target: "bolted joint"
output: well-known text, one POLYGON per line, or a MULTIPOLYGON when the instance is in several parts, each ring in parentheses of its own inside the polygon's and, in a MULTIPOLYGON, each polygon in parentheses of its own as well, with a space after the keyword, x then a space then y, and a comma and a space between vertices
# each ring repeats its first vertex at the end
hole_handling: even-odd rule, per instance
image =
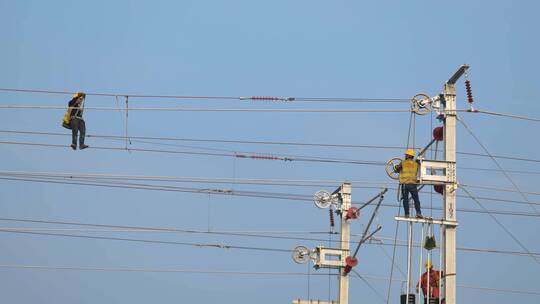
POLYGON ((347 220, 353 219, 357 219, 359 217, 360 211, 357 207, 350 207, 347 211, 345 216, 347 220))

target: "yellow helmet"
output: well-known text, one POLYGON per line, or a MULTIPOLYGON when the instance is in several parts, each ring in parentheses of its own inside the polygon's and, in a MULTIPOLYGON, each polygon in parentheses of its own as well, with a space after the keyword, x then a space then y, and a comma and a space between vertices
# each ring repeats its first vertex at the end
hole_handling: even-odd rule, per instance
POLYGON ((427 260, 425 263, 425 268, 428 269, 432 268, 432 264, 431 260, 427 260))
POLYGON ((83 97, 83 98, 85 97, 85 93, 81 92, 77 92, 73 94, 72 97, 73 98, 83 97))
POLYGON ((411 156, 414 157, 415 155, 415 153, 413 149, 408 149, 405 151, 405 155, 411 156))

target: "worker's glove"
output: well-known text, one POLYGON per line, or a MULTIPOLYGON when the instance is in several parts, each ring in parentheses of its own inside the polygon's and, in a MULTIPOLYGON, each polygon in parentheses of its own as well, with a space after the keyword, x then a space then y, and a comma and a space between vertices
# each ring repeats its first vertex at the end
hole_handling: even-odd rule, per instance
POLYGON ((396 165, 393 166, 393 171, 397 173, 399 170, 398 171, 398 166, 396 165))

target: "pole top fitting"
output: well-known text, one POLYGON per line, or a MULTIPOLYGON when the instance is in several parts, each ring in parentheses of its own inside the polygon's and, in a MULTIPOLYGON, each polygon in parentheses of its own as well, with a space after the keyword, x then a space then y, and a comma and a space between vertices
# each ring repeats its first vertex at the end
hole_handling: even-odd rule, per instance
POLYGON ((466 73, 467 73, 468 69, 469 69, 469 65, 465 64, 463 64, 446 83, 446 84, 450 84, 452 85, 456 83, 460 77, 466 73))

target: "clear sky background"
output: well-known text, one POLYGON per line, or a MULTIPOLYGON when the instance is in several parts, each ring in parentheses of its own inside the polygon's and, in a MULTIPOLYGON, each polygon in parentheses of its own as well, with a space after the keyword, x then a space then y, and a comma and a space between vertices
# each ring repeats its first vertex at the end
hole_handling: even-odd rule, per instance
MULTIPOLYGON (((28 89, 166 95, 401 98, 409 98, 418 93, 439 94, 443 84, 463 62, 471 65, 470 76, 477 109, 540 117, 539 2, 535 1, 238 1, 0 1, 0 87, 28 89)), ((326 273, 293 263, 288 252, 238 250, 1 232, 0 237, 0 284, 4 303, 233 303, 290 303, 294 298, 335 299, 337 279, 326 276, 261 275, 45 270, 5 268, 9 265, 61 266, 114 268, 183 269, 214 271, 326 273)), ((301 201, 55 184, 2 180, 0 184, 0 217, 105 224, 224 231, 328 231, 328 212, 301 201)), ((327 180, 322 187, 296 187, 230 184, 174 184, 180 186, 310 195, 321 189, 333 190, 346 180, 353 180, 353 202, 363 202, 377 193, 379 188, 362 188, 368 181, 380 185, 391 182, 381 166, 310 162, 287 162, 172 154, 89 149, 75 152, 68 148, 69 136, 37 136, 0 133, 0 140, 67 145, 63 148, 0 144, 1 171, 59 172, 214 178, 252 178, 290 180, 327 180)), ((406 144, 409 113, 313 113, 129 112, 129 135, 140 136, 402 146, 406 144)), ((458 251, 457 281, 459 285, 540 292, 539 264, 528 256, 458 251)), ((464 113, 460 115, 493 154, 538 159, 540 123, 464 113)), ((383 162, 404 152, 400 149, 356 149, 175 142, 193 147, 162 146, 132 141, 131 148, 216 152, 212 149, 258 152, 264 155, 303 155, 383 162)), ((271 239, 198 234, 85 231, 52 231, 57 233, 287 249, 302 246, 328 245, 328 241, 271 239)), ((358 272, 365 275, 374 292, 363 280, 351 277, 350 303, 385 303, 389 282, 375 278, 390 276, 392 246, 367 245, 360 250, 358 272)), ((274 104, 270 102, 132 99, 131 106, 273 109, 408 109, 408 104, 302 103, 274 104)), ((511 251, 523 251, 488 214, 459 212, 458 246, 511 251)), ((529 205, 489 200, 480 201, 487 209, 522 213, 522 216, 495 215, 531 252, 540 252, 538 239, 539 217, 529 205)), ((0 129, 69 133, 60 126, 63 110, 0 109, 0 129)), ((501 172, 464 170, 459 167, 497 168, 488 157, 458 156, 458 178, 464 184, 514 189, 501 172)), ((539 303, 540 296, 458 287, 458 300, 462 303, 539 303)), ((124 113, 86 110, 85 116, 88 134, 124 135, 124 113)), ((0 92, 0 104, 66 106, 69 95, 0 92)), ((522 191, 538 192, 539 163, 499 159, 502 168, 537 172, 533 174, 509 174, 522 191)), ((375 222, 383 227, 377 236, 390 245, 395 232, 396 194, 390 190, 383 207, 375 222)), ((417 118, 416 146, 425 146, 437 121, 429 115, 417 118)), ((461 126, 458 127, 458 151, 485 153, 461 126)), ((470 188, 475 196, 522 201, 520 194, 470 188)), ((429 206, 441 207, 441 198, 426 187, 421 194, 425 214, 431 214, 429 206)), ((2 221, 1 228, 90 228, 2 221)), ((124 107, 112 97, 88 96, 85 106, 124 107)), ((125 147, 122 141, 87 138, 89 146, 125 147)), ((353 233, 360 233, 372 210, 366 210, 352 226, 353 233)), ((458 108, 467 108, 463 79, 458 84, 458 108)), ((479 209, 472 199, 458 197, 458 208, 479 209)), ((402 283, 394 282, 390 295, 391 303, 398 302, 402 283)), ((405 249, 397 247, 396 264, 406 270, 405 249)), ((328 239, 328 235, 286 233, 282 236, 328 239)), ((415 251, 413 279, 418 280, 418 257, 415 251)), ((540 205, 540 195, 527 194, 527 199, 540 205)), ((397 238, 407 238, 402 225, 397 238)), ((403 279, 403 274, 396 269, 393 278, 403 279)))

